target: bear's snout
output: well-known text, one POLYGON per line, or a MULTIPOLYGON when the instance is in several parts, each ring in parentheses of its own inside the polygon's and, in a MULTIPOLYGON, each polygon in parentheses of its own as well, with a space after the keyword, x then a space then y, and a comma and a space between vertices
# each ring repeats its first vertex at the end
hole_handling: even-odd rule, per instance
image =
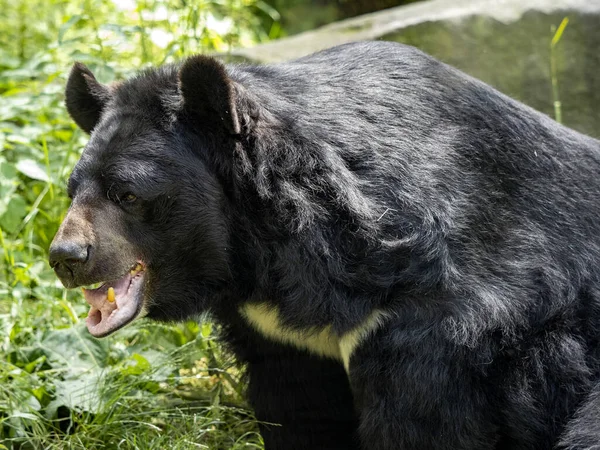
POLYGON ((66 279, 73 279, 76 272, 89 260, 91 248, 91 245, 83 242, 78 242, 71 240, 60 239, 54 241, 50 247, 49 258, 50 265, 55 271, 60 279, 66 284, 66 279))
POLYGON ((85 217, 90 214, 88 209, 75 206, 70 209, 54 238, 49 248, 49 263, 65 287, 70 288, 90 283, 90 270, 94 257, 94 235, 91 224, 85 217))

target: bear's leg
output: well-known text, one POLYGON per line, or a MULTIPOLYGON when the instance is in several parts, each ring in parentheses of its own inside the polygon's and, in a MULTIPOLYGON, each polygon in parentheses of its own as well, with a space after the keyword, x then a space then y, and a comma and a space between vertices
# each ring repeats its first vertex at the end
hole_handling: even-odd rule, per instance
POLYGON ((319 449, 336 450, 347 450, 358 449, 357 422, 347 375, 341 363, 309 354, 286 346, 272 345, 270 349, 262 347, 263 353, 250 358, 247 362, 249 381, 248 395, 258 420, 271 423, 260 426, 267 450, 315 450, 319 449))
POLYGON ((450 343, 434 326, 424 327, 407 320, 396 323, 395 318, 364 339, 350 357, 349 375, 359 417, 359 433, 364 449, 375 450, 470 450, 493 449, 498 441, 496 421, 491 415, 494 409, 484 394, 484 382, 470 369, 469 352, 450 343))

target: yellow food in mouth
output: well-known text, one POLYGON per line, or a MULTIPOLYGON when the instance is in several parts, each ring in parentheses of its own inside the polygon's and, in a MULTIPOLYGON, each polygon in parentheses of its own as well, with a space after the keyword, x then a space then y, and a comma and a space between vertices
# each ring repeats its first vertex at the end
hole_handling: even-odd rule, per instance
POLYGON ((130 272, 131 276, 134 276, 143 269, 143 266, 139 263, 134 267, 136 268, 131 269, 130 272))
POLYGON ((107 298, 108 302, 113 303, 115 300, 115 291, 113 287, 109 287, 107 293, 107 298))

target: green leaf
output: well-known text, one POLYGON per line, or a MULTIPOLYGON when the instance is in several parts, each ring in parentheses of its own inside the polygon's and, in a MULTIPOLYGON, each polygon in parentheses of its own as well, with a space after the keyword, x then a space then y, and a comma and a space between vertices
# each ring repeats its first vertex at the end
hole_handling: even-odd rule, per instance
POLYGON ((74 15, 69 18, 69 20, 62 25, 59 30, 58 36, 58 40, 59 44, 62 44, 64 35, 75 25, 81 21, 84 17, 81 15, 74 15))
POLYGON ((257 1, 255 5, 258 9, 262 11, 269 16, 272 20, 277 22, 281 20, 281 16, 279 12, 277 10, 267 3, 263 1, 257 1))
POLYGON ((14 233, 18 228, 21 222, 27 213, 27 203, 21 196, 13 196, 6 205, 5 208, 0 208, 5 210, 2 216, 0 216, 0 227, 8 233, 14 233))
POLYGON ((50 180, 47 173, 41 165, 35 161, 30 159, 25 159, 19 161, 16 165, 17 170, 30 178, 37 180, 49 182, 50 180))
POLYGON ((6 51, 2 49, 0 49, 0 66, 9 69, 14 69, 18 67, 20 63, 20 59, 10 54, 6 51))
POLYGON ((102 63, 103 64, 91 64, 89 65, 96 78, 102 83, 110 83, 114 81, 116 76, 115 71, 112 67, 106 64, 102 63))
POLYGON ((125 375, 139 375, 147 371, 151 368, 149 361, 143 356, 135 352, 131 357, 129 362, 121 372, 125 375))
POLYGON ((207 338, 211 336, 212 332, 212 324, 209 322, 205 322, 202 324, 201 333, 202 337, 207 338))
POLYGON ((35 415, 30 413, 20 412, 16 412, 10 415, 13 418, 21 418, 33 420, 37 420, 39 418, 35 415))
POLYGON ((560 40, 565 29, 569 22, 569 21, 568 17, 565 17, 561 22, 551 41, 551 47, 555 47, 558 43, 560 40))
POLYGON ((40 357, 29 363, 24 366, 25 371, 31 373, 38 367, 42 365, 45 361, 46 357, 44 356, 40 356, 40 357))
POLYGON ((17 173, 16 169, 13 165, 6 162, 0 160, 0 183, 4 184, 5 183, 10 182, 16 178, 17 173))
POLYGON ((77 377, 63 381, 55 381, 55 397, 59 404, 67 407, 72 410, 97 412, 101 405, 100 394, 100 385, 101 381, 99 373, 84 373, 77 377))
POLYGON ((72 376, 77 376, 81 372, 106 367, 108 363, 109 346, 107 340, 101 340, 93 338, 89 333, 83 323, 81 323, 72 327, 48 331, 42 340, 41 345, 48 358, 48 362, 52 367, 59 368, 69 367, 72 376))

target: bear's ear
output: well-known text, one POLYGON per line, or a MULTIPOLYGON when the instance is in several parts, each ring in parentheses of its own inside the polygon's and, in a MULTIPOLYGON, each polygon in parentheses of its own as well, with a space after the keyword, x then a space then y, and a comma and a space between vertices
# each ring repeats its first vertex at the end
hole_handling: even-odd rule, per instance
POLYGON ((185 111, 199 116, 206 120, 222 124, 229 133, 235 135, 239 134, 241 129, 235 105, 235 91, 233 82, 229 77, 224 65, 213 58, 201 55, 197 55, 189 58, 184 62, 179 71, 179 83, 185 111))
POLYGON ((65 94, 66 98, 65 103, 69 114, 72 118, 82 130, 89 134, 99 121, 102 110, 110 98, 110 92, 108 87, 98 82, 90 70, 82 63, 76 62, 71 70, 67 84, 65 94))

